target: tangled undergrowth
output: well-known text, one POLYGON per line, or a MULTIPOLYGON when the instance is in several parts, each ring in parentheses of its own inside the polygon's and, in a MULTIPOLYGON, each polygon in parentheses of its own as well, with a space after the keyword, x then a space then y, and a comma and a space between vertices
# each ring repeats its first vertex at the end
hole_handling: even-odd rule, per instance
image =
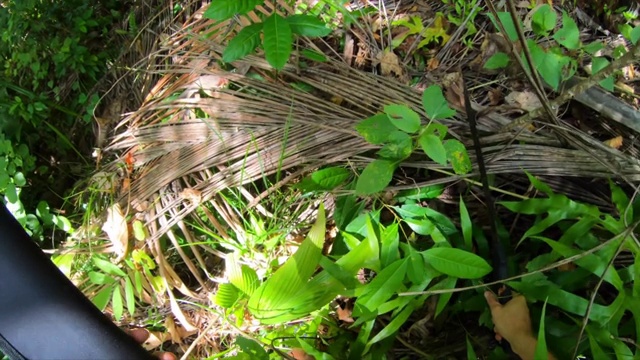
POLYGON ((123 326, 146 326, 153 332, 148 348, 163 348, 191 358, 267 359, 272 358, 315 359, 510 358, 493 339, 491 319, 482 292, 502 283, 527 297, 536 329, 544 325, 546 345, 558 358, 632 358, 637 355, 640 319, 636 228, 640 211, 636 193, 640 175, 636 134, 639 129, 636 83, 640 33, 635 12, 608 1, 609 11, 595 13, 584 4, 527 2, 498 4, 479 1, 236 1, 218 0, 206 5, 196 2, 154 8, 101 83, 108 84, 95 116, 98 127, 95 171, 76 187, 73 202, 84 219, 52 258, 98 306, 123 326))

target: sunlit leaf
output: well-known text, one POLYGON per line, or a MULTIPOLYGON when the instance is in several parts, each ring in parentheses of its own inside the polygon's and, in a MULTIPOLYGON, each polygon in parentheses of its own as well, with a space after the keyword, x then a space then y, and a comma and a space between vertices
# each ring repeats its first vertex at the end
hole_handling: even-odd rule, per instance
POLYGON ((385 189, 391 181, 396 167, 396 163, 388 160, 376 159, 367 165, 358 179, 356 186, 356 193, 360 195, 369 195, 377 193, 385 189))
POLYGON ((400 259, 381 270, 371 282, 367 284, 365 292, 356 300, 353 315, 358 316, 366 311, 374 311, 380 305, 393 296, 401 286, 405 277, 408 263, 406 259, 400 259))
POLYGON ((488 274, 492 271, 492 267, 482 258, 472 253, 460 249, 440 247, 426 250, 422 253, 429 264, 442 273, 455 277, 465 279, 473 279, 480 278, 488 274))
POLYGON ((125 281, 125 295, 127 310, 129 314, 133 317, 135 313, 135 305, 136 307, 134 288, 133 284, 130 278, 126 276, 125 281))
POLYGON ((92 299, 93 304, 101 311, 104 311, 108 303, 111 299, 111 295, 114 287, 108 286, 98 292, 92 299))
POLYGON ((355 127, 359 134, 368 142, 372 144, 381 144, 387 141, 389 134, 396 130, 396 128, 391 122, 386 114, 376 114, 376 115, 361 121, 355 127))
POLYGON ((215 303, 223 308, 227 309, 232 307, 238 299, 240 294, 239 290, 233 284, 229 283, 221 283, 218 287, 218 289, 215 295, 215 303))
POLYGON ((124 277, 126 276, 126 273, 117 266, 110 262, 99 258, 94 256, 93 258, 92 256, 92 261, 96 267, 97 267, 104 272, 108 274, 124 277))
POLYGON ((391 104, 393 105, 387 105, 384 107, 384 111, 387 115, 389 120, 394 126, 403 131, 407 133, 414 133, 418 131, 421 123, 419 114, 407 106, 403 105, 391 104))

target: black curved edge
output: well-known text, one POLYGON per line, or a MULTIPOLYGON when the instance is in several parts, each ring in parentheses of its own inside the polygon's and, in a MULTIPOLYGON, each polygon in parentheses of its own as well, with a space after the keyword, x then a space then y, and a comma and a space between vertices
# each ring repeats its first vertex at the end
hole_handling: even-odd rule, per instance
POLYGON ((102 359, 155 359, 123 331, 112 322, 83 295, 50 260, 30 238, 0 201, 0 350, 11 359, 67 359, 71 360, 102 359))

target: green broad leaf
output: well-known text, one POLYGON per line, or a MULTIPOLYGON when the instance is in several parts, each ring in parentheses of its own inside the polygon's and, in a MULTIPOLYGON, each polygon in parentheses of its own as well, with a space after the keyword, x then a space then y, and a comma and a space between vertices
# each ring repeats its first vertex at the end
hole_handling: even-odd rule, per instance
POLYGON ((65 217, 60 215, 53 215, 53 221, 54 225, 65 232, 70 234, 74 231, 70 221, 65 217))
POLYGON ((263 28, 263 23, 257 23, 245 27, 230 40, 227 46, 224 50, 222 60, 227 63, 229 63, 241 59, 247 55, 251 54, 260 44, 260 34, 263 28))
POLYGON ((356 194, 361 195, 369 195, 377 193, 385 189, 391 181, 396 167, 396 163, 388 160, 376 159, 365 168, 358 179, 356 185, 356 194))
POLYGON ((313 16, 307 15, 302 15, 300 14, 298 15, 287 16, 286 21, 288 22, 292 32, 297 35, 311 37, 321 37, 331 34, 331 29, 327 28, 325 23, 317 18, 313 16))
POLYGON ((21 172, 16 172, 13 177, 13 181, 16 186, 18 187, 22 187, 26 185, 26 179, 23 173, 21 172))
POLYGON ((11 178, 5 171, 5 170, 0 168, 0 189, 4 189, 10 182, 11 178))
POLYGON ((143 286, 142 281, 142 277, 141 272, 137 271, 134 274, 134 282, 136 293, 140 297, 142 297, 143 286))
POLYGON ((36 215, 41 219, 45 225, 49 226, 53 224, 53 214, 50 213, 50 209, 48 204, 44 201, 40 201, 38 204, 36 211, 36 215))
POLYGON ((398 224, 399 223, 395 222, 383 229, 381 229, 380 238, 380 248, 381 252, 380 256, 381 264, 383 268, 389 265, 394 262, 400 258, 399 249, 399 239, 398 224))
POLYGON ((546 299, 542 309, 542 313, 540 319, 540 324, 537 339, 538 340, 535 351, 534 359, 539 360, 545 360, 549 358, 549 354, 547 348, 546 342, 545 325, 545 318, 547 302, 546 299))
POLYGON ((95 306, 101 311, 104 311, 111 298, 111 295, 114 288, 109 286, 108 286, 99 291, 93 298, 92 301, 95 306))
POLYGON ((450 108, 448 103, 444 96, 441 88, 437 85, 433 85, 424 90, 422 97, 422 101, 425 112, 427 116, 430 120, 438 120, 452 117, 456 114, 455 110, 450 108))
POLYGON ((447 165, 447 153, 442 141, 438 136, 431 134, 424 133, 420 136, 419 141, 420 145, 427 156, 437 163, 443 165, 447 165))
POLYGON ((294 187, 303 189, 307 191, 317 191, 321 190, 328 191, 332 190, 341 185, 351 176, 351 172, 343 167, 330 167, 325 169, 317 170, 304 179, 294 187))
MULTIPOLYGON (((518 34, 514 23, 509 12, 498 12, 498 18, 504 27, 506 32, 507 37, 510 41, 514 42, 518 40, 518 34)), ((496 30, 500 31, 500 27, 499 27, 493 14, 487 14, 487 15, 495 26, 496 30)))
POLYGON ((230 283, 223 283, 219 285, 219 286, 215 296, 214 302, 223 308, 228 309, 232 307, 238 300, 240 296, 240 292, 237 287, 230 283))
POLYGON ((445 138, 447 133, 448 133, 448 129, 445 125, 431 121, 426 127, 424 131, 424 133, 432 134, 437 135, 442 141, 445 138))
POLYGON ((443 144, 447 153, 447 158, 451 164, 454 171, 457 174, 463 175, 469 173, 472 169, 472 165, 465 147, 459 140, 451 139, 447 140, 443 144))
POLYGON ((268 63, 277 70, 281 70, 285 66, 289 59, 292 49, 293 39, 291 29, 288 23, 284 18, 277 14, 273 14, 264 21, 263 30, 264 37, 263 40, 263 45, 265 52, 265 57, 268 63))
POLYGON ((19 202, 19 199, 17 190, 15 185, 11 182, 10 182, 6 185, 5 192, 5 197, 8 202, 12 204, 15 204, 19 202))
POLYGON ((587 53, 591 55, 593 55, 597 52, 601 50, 605 47, 602 41, 594 41, 590 43, 583 46, 582 49, 583 50, 587 53))
POLYGON ((92 261, 96 267, 97 267, 105 273, 118 276, 125 277, 126 273, 116 265, 108 261, 99 258, 94 256, 93 258, 92 256, 92 261))
POLYGON ((317 360, 335 360, 335 358, 329 354, 318 350, 315 346, 311 344, 309 340, 305 339, 304 340, 297 336, 298 343, 302 349, 306 354, 305 358, 311 358, 317 360))
POLYGON ((226 262, 226 266, 229 282, 235 286, 240 291, 248 296, 251 296, 255 290, 260 286, 260 281, 255 270, 246 265, 240 263, 239 258, 240 254, 237 252, 227 256, 226 262))
POLYGON ((396 333, 400 328, 408 319, 414 311, 414 307, 410 304, 396 315, 392 319, 387 325, 368 342, 367 347, 368 348, 372 345, 390 337, 396 334, 396 333))
POLYGON ((444 185, 439 184, 412 189, 399 191, 396 197, 397 201, 401 203, 412 201, 421 201, 427 199, 431 199, 436 198, 441 195, 444 191, 444 185))
POLYGON ((406 259, 400 259, 380 271, 376 276, 366 287, 362 295, 355 302, 353 316, 359 316, 368 312, 375 312, 376 308, 388 300, 398 292, 406 275, 408 263, 406 259))
POLYGON ((559 85, 562 78, 562 68, 559 55, 552 52, 546 52, 533 41, 529 41, 529 46, 532 59, 535 65, 536 70, 540 73, 541 77, 555 90, 558 90, 559 85))
POLYGON ((98 272, 93 271, 89 271, 88 276, 89 280, 92 284, 99 285, 111 284, 115 282, 115 279, 106 274, 98 272))
POLYGON ((506 68, 510 62, 510 58, 508 54, 501 52, 497 52, 491 56, 485 63, 483 67, 490 70, 506 68))
POLYGON ((242 353, 249 355, 250 359, 263 360, 268 360, 269 357, 263 346, 257 342, 253 340, 246 338, 242 336, 238 336, 235 340, 235 344, 242 350, 242 353))
POLYGON ((123 318, 124 310, 124 306, 120 288, 119 286, 115 286, 113 290, 112 297, 112 302, 111 300, 113 315, 115 320, 118 321, 123 318))
POLYGON ((389 134, 397 130, 395 126, 391 122, 386 114, 376 114, 376 115, 361 121, 355 126, 356 131, 368 142, 375 145, 385 143, 389 136, 389 134))
POLYGON ((131 317, 133 317, 135 313, 136 302, 135 301, 135 293, 133 283, 129 277, 125 277, 125 297, 127 308, 127 310, 131 317))
POLYGON ((472 344, 468 335, 466 337, 467 356, 467 360, 477 360, 478 358, 475 352, 472 344))
POLYGON ((554 9, 548 4, 540 5, 533 15, 531 24, 533 32, 540 36, 547 36, 555 27, 557 19, 557 15, 554 9))
POLYGON ((473 248, 473 228, 469 213, 461 194, 460 198, 460 202, 459 206, 460 212, 460 225, 462 230, 464 242, 467 251, 471 251, 473 248))
MULTIPOLYGON (((446 290, 455 289, 456 285, 458 279, 454 277, 447 277, 428 290, 446 290)), ((448 292, 439 295, 438 301, 436 305, 435 316, 436 317, 444 310, 446 306, 449 302, 454 292, 448 292)))
MULTIPOLYGON (((592 60, 592 74, 596 74, 608 66, 610 63, 606 58, 602 57, 593 57, 592 60)), ((615 81, 613 76, 610 76, 603 80, 599 83, 602 87, 608 91, 613 92, 614 90, 615 81)))
POLYGON ((603 350, 601 346, 599 345, 598 341, 595 337, 590 329, 590 326, 587 326, 586 333, 587 331, 587 336, 589 340, 590 349, 592 357, 592 358, 597 359, 606 359, 610 358, 603 350))
POLYGON ((562 22, 562 26, 553 36, 554 40, 566 48, 570 50, 575 50, 579 49, 581 45, 580 38, 580 32, 574 20, 563 10, 562 22))
POLYGON ((431 236, 435 243, 448 243, 446 238, 439 230, 431 220, 427 218, 421 219, 405 219, 403 220, 414 232, 418 234, 427 236, 431 236))
POLYGON ((425 280, 429 274, 426 272, 425 261, 421 254, 417 251, 410 245, 404 243, 403 250, 407 255, 404 256, 408 259, 407 278, 415 285, 421 284, 425 280))
POLYGON ((398 129, 411 134, 416 133, 420 128, 421 123, 419 114, 407 106, 403 105, 392 104, 384 106, 384 111, 388 118, 391 123, 398 129))
POLYGON ((303 57, 310 60, 318 62, 325 62, 327 61, 327 57, 323 54, 309 49, 303 49, 300 53, 302 57, 303 57))
POLYGON ((640 39, 640 26, 636 26, 631 30, 629 40, 633 43, 631 44, 636 45, 640 39))
POLYGON ((440 247, 426 250, 422 253, 429 264, 442 273, 453 277, 465 279, 475 279, 480 278, 488 274, 492 271, 492 267, 482 258, 472 253, 460 249, 440 247))
POLYGON ((142 221, 138 220, 135 220, 132 225, 134 236, 135 239, 139 241, 143 241, 148 237, 148 233, 142 221))
POLYGON ((203 17, 219 21, 227 20, 236 15, 242 15, 254 9, 258 5, 262 4, 263 0, 216 0, 211 3, 208 9, 204 12, 203 17))
MULTIPOLYGON (((309 298, 302 297, 298 294, 305 291, 316 291, 308 288, 310 284, 309 280, 315 271, 322 257, 322 249, 324 244, 326 225, 324 208, 322 204, 318 211, 317 219, 307 236, 293 256, 291 257, 257 289, 249 299, 247 307, 254 316, 264 324, 273 324, 293 320, 306 315, 307 304, 305 302, 309 298)), ((314 296, 313 301, 318 300, 314 296)), ((316 305, 315 301, 312 305, 316 305)))
POLYGON ((403 160, 410 156, 413 150, 413 142, 411 137, 407 133, 395 130, 388 135, 387 143, 377 152, 377 155, 384 159, 395 160, 403 160))

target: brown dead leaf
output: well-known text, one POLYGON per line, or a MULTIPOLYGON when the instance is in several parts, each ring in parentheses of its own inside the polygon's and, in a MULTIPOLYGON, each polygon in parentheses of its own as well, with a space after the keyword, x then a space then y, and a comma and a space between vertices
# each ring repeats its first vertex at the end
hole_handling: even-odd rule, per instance
POLYGON ((575 270, 578 267, 572 262, 568 262, 570 263, 563 264, 559 266, 558 265, 558 270, 562 272, 566 272, 575 270))
POLYGON ((376 62, 380 65, 382 75, 387 76, 393 75, 399 79, 405 79, 405 72, 403 68, 397 55, 393 51, 389 50, 383 50, 377 54, 376 58, 376 62))
POLYGON ((487 95, 489 102, 490 106, 495 106, 499 104, 503 101, 504 97, 504 95, 501 88, 493 88, 488 91, 488 95, 487 95))
POLYGON ((526 111, 531 111, 543 106, 538 98, 533 92, 529 91, 523 91, 521 92, 517 91, 513 91, 506 96, 504 100, 508 104, 526 111))
POLYGON ((342 306, 338 306, 336 310, 336 313, 338 317, 338 319, 344 322, 348 323, 352 323, 355 321, 352 317, 352 309, 348 306, 345 308, 340 307, 342 306))
POLYGON ((299 348, 295 348, 288 354, 291 355, 294 359, 299 360, 315 360, 315 357, 312 356, 306 353, 303 349, 299 348))
POLYGON ((141 345, 148 351, 150 351, 158 348, 165 342, 171 339, 171 337, 169 333, 162 331, 163 332, 157 331, 153 332, 149 331, 149 338, 141 345))
POLYGON ((116 262, 121 261, 127 254, 129 238, 128 226, 124 215, 119 204, 115 204, 107 209, 107 218, 102 227, 102 229, 107 235, 112 245, 112 247, 117 256, 116 262))
POLYGON ((451 105, 456 106, 460 108, 464 108, 465 104, 462 82, 462 79, 459 72, 453 72, 445 75, 442 81, 442 84, 445 91, 445 97, 451 105))
POLYGON ((432 57, 434 58, 429 59, 427 65, 427 70, 428 70, 432 71, 438 68, 439 64, 439 60, 436 57, 432 57))
POLYGON ((194 204, 198 204, 201 202, 202 198, 202 192, 199 190, 191 188, 186 188, 180 192, 180 197, 185 200, 187 200, 194 204))
POLYGON ((604 140, 604 144, 610 147, 615 149, 619 149, 623 144, 623 138, 622 136, 618 136, 605 141, 604 140))

